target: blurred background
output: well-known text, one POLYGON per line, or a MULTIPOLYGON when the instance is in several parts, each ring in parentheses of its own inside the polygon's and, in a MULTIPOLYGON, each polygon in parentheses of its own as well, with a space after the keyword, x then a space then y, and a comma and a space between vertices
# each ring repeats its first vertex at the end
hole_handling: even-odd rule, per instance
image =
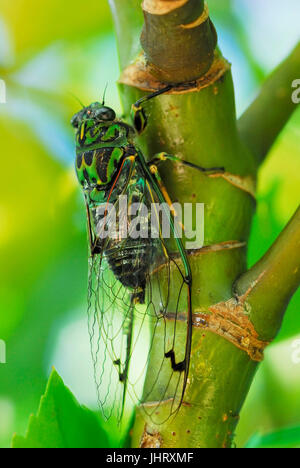
MULTIPOLYGON (((7 343, 7 365, 0 364, 0 447, 8 447, 14 432, 25 433, 30 413, 36 412, 51 369, 54 365, 79 402, 95 409, 96 403, 86 323, 87 251, 84 208, 73 170, 74 151, 73 132, 69 124, 71 116, 80 108, 70 92, 86 103, 100 99, 108 82, 107 103, 121 112, 116 83, 119 74, 117 52, 108 5, 105 0, 91 0, 84 6, 80 0, 65 1, 57 0, 0 0, 0 78, 6 82, 6 104, 0 104, 1 163, 0 234, 1 267, 0 274, 0 339, 7 343)), ((220 48, 233 65, 238 115, 242 113, 254 98, 263 80, 274 67, 281 62, 299 40, 300 0, 272 0, 209 0, 211 15, 218 30, 220 48)), ((237 433, 237 446, 242 447, 255 433, 264 433, 300 424, 300 295, 299 290, 290 305, 282 330, 277 340, 266 352, 266 359, 259 371, 243 411, 237 433)), ((250 266, 260 258, 287 222, 299 204, 300 169, 300 107, 277 142, 261 170, 258 195, 259 202, 251 236, 249 259, 250 266)))

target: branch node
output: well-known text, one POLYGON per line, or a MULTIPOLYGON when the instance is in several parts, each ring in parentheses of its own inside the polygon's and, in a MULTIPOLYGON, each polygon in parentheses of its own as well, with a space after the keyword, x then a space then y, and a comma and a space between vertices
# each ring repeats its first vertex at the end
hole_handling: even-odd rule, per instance
MULTIPOLYGON (((146 62, 144 54, 140 54, 134 62, 124 69, 118 83, 133 87, 134 87, 146 92, 155 92, 165 87, 165 83, 154 77, 146 62)), ((231 67, 230 63, 217 52, 215 51, 214 60, 210 68, 205 75, 198 79, 193 81, 175 85, 168 94, 185 94, 193 92, 197 92, 216 83, 229 71, 231 67)))

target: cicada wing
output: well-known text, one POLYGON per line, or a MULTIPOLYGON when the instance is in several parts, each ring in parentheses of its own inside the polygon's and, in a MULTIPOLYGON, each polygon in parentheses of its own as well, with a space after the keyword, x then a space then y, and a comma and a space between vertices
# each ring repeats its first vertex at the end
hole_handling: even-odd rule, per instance
MULTIPOLYGON (((128 389, 129 370, 133 353, 137 345, 136 330, 139 326, 139 333, 148 334, 147 327, 143 327, 145 314, 132 299, 132 291, 122 285, 112 271, 107 259, 100 255, 96 255, 90 259, 88 315, 89 321, 89 330, 94 368, 94 373, 99 404, 106 419, 114 416, 119 423, 123 415, 125 408, 128 389)), ((131 401, 127 401, 128 408, 138 401, 139 397, 132 394, 131 401)))
MULTIPOLYGON (((157 424, 162 424, 180 409, 187 384, 191 341, 191 320, 190 285, 186 280, 186 274, 178 242, 171 228, 170 212, 164 213, 163 220, 159 212, 161 199, 153 188, 151 179, 147 180, 141 167, 137 165, 134 171, 130 170, 131 178, 125 185, 128 204, 126 222, 126 236, 121 238, 107 239, 102 245, 102 250, 90 259, 89 300, 89 329, 99 403, 106 418, 115 415, 119 421, 124 412, 134 404, 139 405, 145 417, 157 424)), ((119 197, 115 203, 115 208, 119 207, 119 197)), ((119 229, 121 224, 119 215, 117 224, 119 229)))

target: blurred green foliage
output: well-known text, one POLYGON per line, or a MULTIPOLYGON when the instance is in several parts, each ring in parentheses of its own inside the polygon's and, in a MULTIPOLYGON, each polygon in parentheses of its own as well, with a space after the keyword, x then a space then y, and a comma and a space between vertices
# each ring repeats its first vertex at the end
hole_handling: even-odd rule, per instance
MULTIPOLYGON (((92 367, 81 347, 88 346, 88 336, 84 325, 87 276, 87 256, 84 209, 73 171, 73 134, 68 122, 80 105, 67 93, 72 92, 85 102, 97 100, 108 81, 109 85, 107 101, 121 112, 115 81, 118 76, 116 48, 107 1, 91 0, 87 5, 79 1, 38 0, 0 0, 0 78, 5 80, 7 87, 7 104, 0 104, 1 165, 2 175, 0 206, 0 251, 1 255, 0 286, 0 336, 7 344, 7 365, 0 365, 0 446, 8 446, 13 432, 25 433, 30 413, 36 411, 54 360, 62 376, 81 403, 91 402, 91 408, 96 409, 96 402, 90 397, 92 382, 80 378, 86 367, 91 374, 92 367), (72 325, 77 323, 81 333, 75 340, 72 325)), ((300 292, 293 299, 277 342, 267 352, 266 361, 261 368, 243 411, 237 437, 238 446, 243 446, 255 432, 268 433, 286 426, 293 426, 300 423, 300 365, 292 362, 292 345, 300 331, 300 292)), ((249 264, 253 264, 265 252, 299 204, 300 166, 299 132, 300 114, 298 110, 274 147, 260 174, 257 214, 254 221, 249 253, 249 264)), ((248 9, 255 16, 256 5, 251 1, 210 0, 211 13, 219 31, 221 48, 232 62, 237 91, 237 102, 239 111, 249 103, 270 69, 259 60, 247 19, 248 9)), ((275 63, 284 58, 276 55, 276 44, 271 45, 275 63)), ((116 433, 115 425, 106 424, 107 432, 116 433)), ((291 26, 286 32, 294 42, 291 26)), ((297 16, 291 8, 290 20, 297 16)), ((270 444, 277 444, 278 438, 273 438, 270 444)), ((278 7, 278 25, 281 20, 278 7)), ((99 443, 105 444, 105 435, 99 443)))
POLYGON ((111 31, 111 18, 108 3, 103 1, 91 1, 84 5, 81 0, 72 0, 72 2, 62 2, 59 0, 45 0, 41 3, 36 0, 15 0, 13 3, 6 0, 0 0, 0 11, 11 34, 14 40, 14 50, 18 60, 22 62, 29 59, 44 48, 56 41, 72 41, 73 44, 80 43, 86 38, 94 37, 100 34, 105 34, 111 31))
POLYGON ((294 428, 286 429, 266 435, 262 435, 258 434, 254 435, 248 443, 247 442, 246 448, 258 448, 262 449, 269 448, 300 448, 300 427, 296 427, 294 428))
POLYGON ((37 416, 31 416, 29 427, 26 437, 15 436, 12 445, 13 448, 109 448, 109 441, 104 430, 101 426, 100 418, 93 412, 79 405, 69 390, 65 387, 63 382, 54 369, 51 374, 45 395, 42 397, 39 411, 37 416))

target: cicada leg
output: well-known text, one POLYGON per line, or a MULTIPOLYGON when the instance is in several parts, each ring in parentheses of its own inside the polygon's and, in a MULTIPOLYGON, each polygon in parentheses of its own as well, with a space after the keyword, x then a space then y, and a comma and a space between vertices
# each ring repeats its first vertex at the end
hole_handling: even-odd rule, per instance
POLYGON ((132 109, 131 111, 135 129, 140 134, 144 131, 147 125, 147 117, 145 112, 143 108, 143 104, 152 99, 158 96, 166 93, 172 89, 173 87, 174 86, 170 85, 149 95, 145 96, 132 105, 132 109))
POLYGON ((152 165, 157 166, 162 163, 166 161, 169 161, 184 165, 195 169, 205 174, 211 175, 225 172, 225 168, 223 167, 219 167, 205 168, 186 161, 179 158, 179 157, 163 152, 160 153, 156 154, 152 160, 148 163, 149 167, 154 166, 152 165))
POLYGON ((131 299, 131 305, 129 314, 123 325, 123 333, 126 337, 126 357, 125 364, 123 368, 120 360, 115 361, 114 364, 118 369, 119 373, 119 381, 124 385, 122 403, 122 407, 120 419, 122 419, 125 409, 126 398, 128 381, 128 376, 131 357, 132 349, 133 324, 134 318, 134 306, 136 301, 133 295, 131 299))
MULTIPOLYGON (((170 208, 170 210, 174 218, 177 220, 178 216, 172 202, 167 190, 159 174, 158 169, 159 164, 168 160, 174 162, 179 163, 198 170, 204 173, 209 174, 213 174, 222 172, 226 172, 224 168, 217 168, 217 167, 206 169, 187 162, 175 156, 162 152, 156 155, 148 164, 151 173, 155 178, 164 197, 166 201, 170 208)), ((183 230, 185 229, 181 222, 177 221, 179 225, 183 230)))
MULTIPOLYGON (((178 215, 174 207, 172 201, 166 188, 159 174, 158 169, 156 164, 151 164, 149 167, 151 173, 155 178, 162 193, 166 202, 167 203, 174 218, 174 219, 178 219, 178 215)), ((184 227, 181 222, 177 221, 180 227, 184 230, 184 227)))

